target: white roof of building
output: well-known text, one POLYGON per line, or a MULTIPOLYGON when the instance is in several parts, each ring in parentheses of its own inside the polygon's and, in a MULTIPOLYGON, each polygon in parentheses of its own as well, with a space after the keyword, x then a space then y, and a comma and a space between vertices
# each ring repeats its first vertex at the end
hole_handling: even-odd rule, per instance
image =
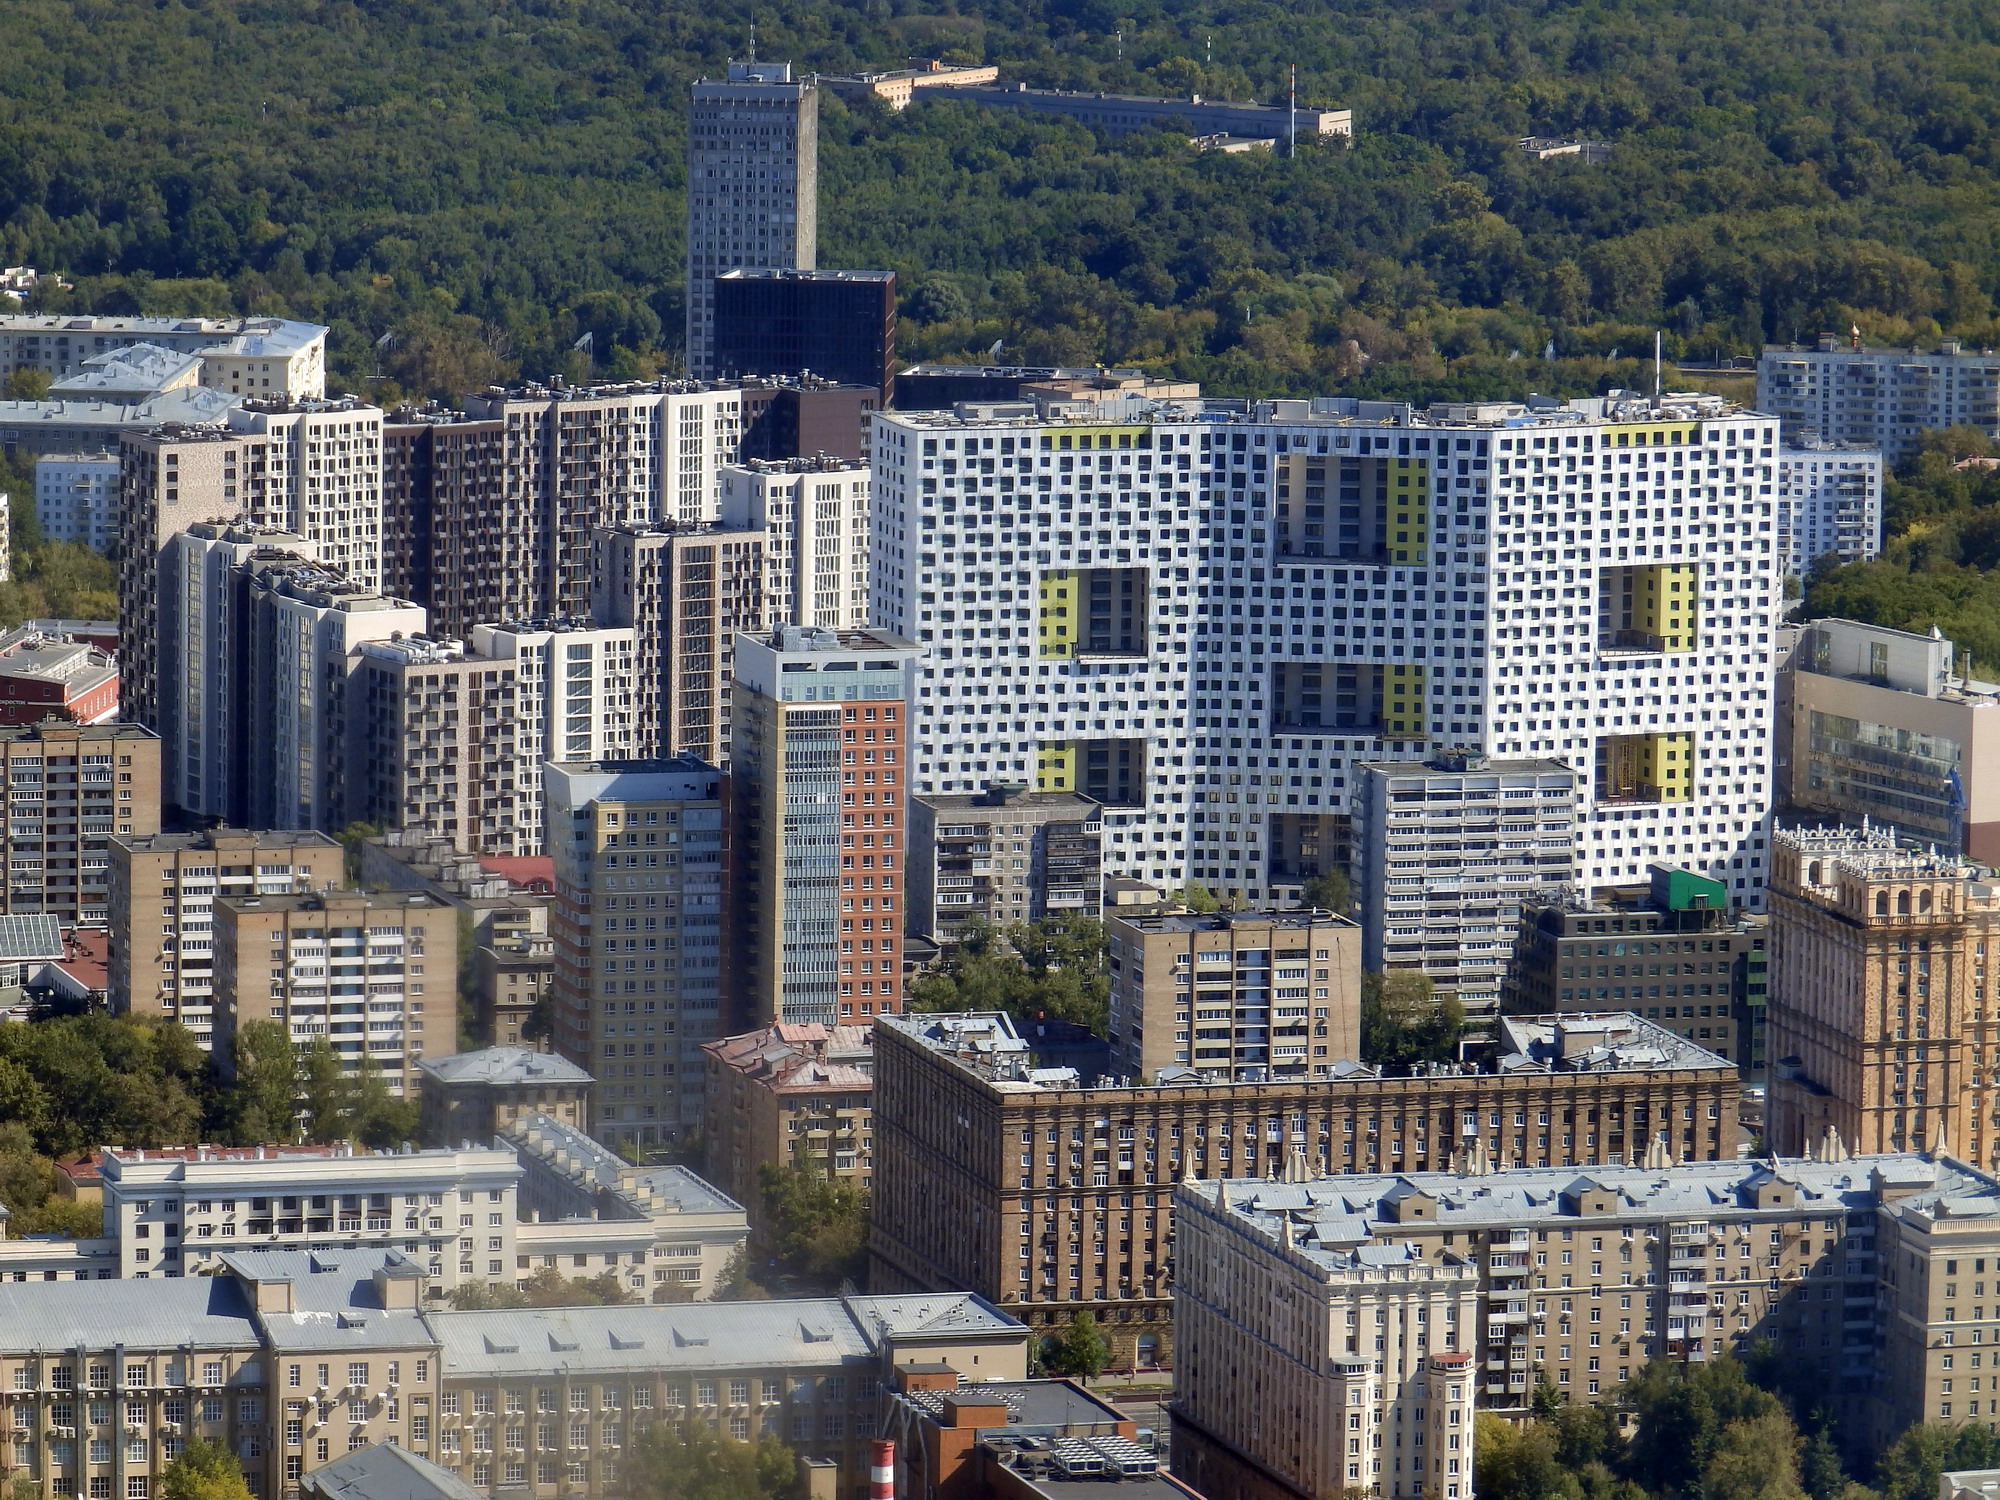
POLYGON ((445 1375, 476 1371, 505 1376, 579 1367, 670 1375, 677 1371, 843 1363, 874 1358, 886 1337, 949 1338, 1007 1333, 1021 1325, 978 1296, 964 1292, 774 1301, 432 1312, 427 1317, 441 1344, 445 1375))
POLYGON ((593 1077, 577 1065, 559 1056, 516 1047, 493 1047, 423 1060, 418 1068, 448 1086, 478 1083, 500 1085, 551 1084, 590 1084, 593 1077))

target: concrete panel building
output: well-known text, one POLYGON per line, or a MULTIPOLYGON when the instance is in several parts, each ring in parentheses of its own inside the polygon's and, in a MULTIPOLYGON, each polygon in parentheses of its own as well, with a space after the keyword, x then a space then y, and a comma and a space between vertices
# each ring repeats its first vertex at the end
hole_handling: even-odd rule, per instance
POLYGON ((1943 339, 1935 351, 1866 347, 1825 332, 1814 347, 1765 345, 1757 369, 1756 406, 1781 418, 1787 434, 1878 448, 1892 466, 1912 451, 1924 429, 1971 425, 1991 437, 2000 436, 2000 357, 1989 351, 1968 351, 1955 339, 1943 339))
POLYGON ((47 720, 0 731, 0 768, 12 812, 0 842, 8 863, 4 909, 10 913, 51 913, 71 925, 104 926, 112 919, 109 891, 112 839, 155 833, 160 826, 160 743, 152 733, 127 723, 80 725, 47 720))
POLYGON ((1095 917, 1102 907, 1102 828, 1098 803, 1070 792, 1031 792, 1022 784, 993 783, 985 792, 970 795, 936 794, 912 799, 909 871, 910 930, 943 944, 957 941, 971 921, 1003 926, 1069 915, 1095 917))
POLYGON ((1111 983, 1109 1032, 1115 1069, 1129 1078, 1232 1078, 1260 1068, 1272 1079, 1326 1077, 1353 1065, 1360 1055, 1363 932, 1352 920, 1327 912, 1299 911, 1112 917, 1107 921, 1111 983))
POLYGON ((1361 967, 1371 972, 1412 971, 1429 978, 1438 992, 1455 994, 1471 1019, 1487 1025, 1498 1012, 1511 944, 1526 899, 1535 893, 1570 886, 1576 878, 1577 774, 1568 764, 1550 759, 1498 760, 1480 754, 1448 751, 1419 763, 1368 762, 1355 765, 1355 891, 1363 936, 1361 967))
POLYGON ((44 454, 35 461, 35 511, 44 535, 52 540, 75 542, 108 554, 117 543, 121 463, 115 449, 89 453, 44 454))
POLYGON ((1879 554, 1882 545, 1884 462, 1881 450, 1859 444, 1836 443, 1814 438, 1789 438, 1779 450, 1777 499, 1778 543, 1788 553, 1790 569, 1802 577, 1823 557, 1842 563, 1870 559, 1879 554))
POLYGON ((928 101, 958 100, 988 107, 1071 118, 1115 137, 1154 127, 1178 130, 1197 136, 1220 135, 1270 140, 1288 138, 1295 130, 1298 136, 1346 137, 1354 133, 1351 110, 1302 108, 1294 112, 1283 107, 1207 100, 1197 96, 1185 99, 1037 89, 1018 82, 991 84, 947 84, 923 91, 917 98, 928 101))

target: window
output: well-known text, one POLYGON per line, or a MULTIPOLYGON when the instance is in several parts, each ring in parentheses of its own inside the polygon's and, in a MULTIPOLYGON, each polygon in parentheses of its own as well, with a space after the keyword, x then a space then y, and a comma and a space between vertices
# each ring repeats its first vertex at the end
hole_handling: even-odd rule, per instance
POLYGON ((369 1366, 367 1362, 349 1362, 347 1369, 347 1385, 355 1389, 369 1385, 369 1366))

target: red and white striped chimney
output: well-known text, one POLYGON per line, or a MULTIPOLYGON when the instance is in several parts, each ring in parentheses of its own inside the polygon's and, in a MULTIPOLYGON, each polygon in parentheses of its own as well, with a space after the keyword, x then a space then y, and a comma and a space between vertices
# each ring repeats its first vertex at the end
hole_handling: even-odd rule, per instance
POLYGON ((869 1475, 870 1483, 870 1500, 895 1500, 895 1443, 891 1440, 878 1439, 871 1442, 869 1475))

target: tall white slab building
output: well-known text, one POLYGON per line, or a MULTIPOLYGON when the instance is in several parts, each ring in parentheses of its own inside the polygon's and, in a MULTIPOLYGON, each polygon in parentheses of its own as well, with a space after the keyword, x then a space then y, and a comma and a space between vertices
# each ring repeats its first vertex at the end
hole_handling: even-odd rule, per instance
POLYGON ((1777 420, 1701 396, 1413 408, 1348 400, 1007 405, 879 416, 874 441, 875 622, 927 644, 914 713, 917 793, 972 791, 995 779, 1090 795, 1105 803, 1104 873, 1274 900, 1349 858, 1355 763, 1423 759, 1445 748, 1564 763, 1578 778, 1574 879, 1590 887, 1640 883, 1656 859, 1724 879, 1733 900, 1759 906, 1765 870, 1773 687, 1770 648, 1784 563, 1774 529, 1777 420))
POLYGON ((694 83, 690 118, 687 200, 687 286, 686 345, 688 374, 700 379, 713 378, 713 280, 729 269, 815 269, 816 257, 817 86, 794 78, 790 63, 730 63, 725 80, 694 83))

